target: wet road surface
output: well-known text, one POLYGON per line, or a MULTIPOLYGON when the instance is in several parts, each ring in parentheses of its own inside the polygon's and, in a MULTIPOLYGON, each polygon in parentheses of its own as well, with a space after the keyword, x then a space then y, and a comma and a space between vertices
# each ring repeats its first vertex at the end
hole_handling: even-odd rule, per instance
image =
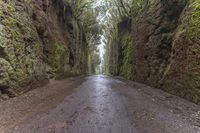
POLYGON ((22 96, 0 103, 0 132, 4 133, 200 133, 200 120, 198 117, 199 106, 159 90, 150 88, 150 87, 137 83, 120 79, 103 76, 90 76, 88 77, 81 77, 56 81, 51 81, 50 84, 44 87, 36 89, 22 96))

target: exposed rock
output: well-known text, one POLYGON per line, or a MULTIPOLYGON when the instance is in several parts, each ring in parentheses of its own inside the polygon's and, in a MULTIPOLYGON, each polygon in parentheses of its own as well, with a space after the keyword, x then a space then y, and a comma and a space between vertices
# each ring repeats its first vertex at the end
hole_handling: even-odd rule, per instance
POLYGON ((119 30, 118 34, 119 38, 118 46, 119 50, 118 48, 119 55, 118 60, 119 64, 118 67, 119 71, 119 75, 131 80, 133 80, 135 75, 135 67, 134 69, 135 61, 135 49, 134 40, 131 29, 132 25, 131 26, 132 20, 128 18, 123 18, 123 20, 119 24, 118 26, 119 30))
POLYGON ((69 7, 62 1, 48 0, 21 1, 15 0, 0 0, 0 85, 0 90, 4 89, 1 86, 8 86, 7 87, 5 92, 10 96, 16 96, 29 90, 42 83, 43 84, 47 83, 48 78, 77 75, 86 72, 87 60, 87 44, 84 38, 84 34, 79 26, 77 21, 72 17, 72 13, 69 7), (76 32, 76 35, 70 34, 76 32))
MULTIPOLYGON (((116 75, 120 75, 130 79, 134 78, 134 80, 159 88, 171 93, 200 104, 200 35, 200 4, 199 0, 152 0, 142 13, 138 18, 132 18, 132 24, 127 27, 118 27, 119 32, 123 29, 123 33, 118 35, 119 40, 117 45, 118 52, 116 56, 110 55, 110 62, 111 66, 110 71, 117 69, 117 70, 110 74, 116 75), (127 40, 127 36, 132 36, 132 47, 127 40), (131 50, 135 54, 128 54, 131 50), (130 29, 131 26, 133 31, 126 31, 130 29), (131 55, 132 57, 127 58, 127 55, 131 55)), ((124 25, 127 21, 122 19, 119 25, 124 25)), ((111 47, 111 53, 113 52, 111 47)))
POLYGON ((153 86, 162 88, 162 89, 197 103, 200 103, 200 80, 196 77, 200 76, 199 62, 200 48, 199 42, 200 42, 199 38, 194 38, 194 35, 189 35, 189 32, 195 33, 198 32, 199 27, 196 23, 194 28, 191 32, 192 24, 194 21, 199 23, 199 21, 193 19, 196 10, 194 6, 194 1, 187 1, 189 2, 179 0, 175 1, 169 1, 166 0, 162 1, 155 1, 155 4, 152 4, 148 12, 151 17, 146 20, 145 16, 140 20, 141 22, 138 27, 137 38, 136 42, 137 46, 136 60, 136 80, 153 86))

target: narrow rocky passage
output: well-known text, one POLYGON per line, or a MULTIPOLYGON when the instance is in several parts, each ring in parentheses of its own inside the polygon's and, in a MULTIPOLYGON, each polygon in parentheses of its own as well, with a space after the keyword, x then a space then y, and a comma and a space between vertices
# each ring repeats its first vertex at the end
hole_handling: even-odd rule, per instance
POLYGON ((134 82, 121 79, 102 76, 91 76, 87 77, 82 77, 67 79, 60 81, 51 81, 50 84, 42 88, 36 89, 20 97, 15 98, 11 100, 0 103, 0 132, 4 133, 200 133, 200 123, 197 114, 200 107, 194 104, 177 97, 156 89, 151 88, 134 82))

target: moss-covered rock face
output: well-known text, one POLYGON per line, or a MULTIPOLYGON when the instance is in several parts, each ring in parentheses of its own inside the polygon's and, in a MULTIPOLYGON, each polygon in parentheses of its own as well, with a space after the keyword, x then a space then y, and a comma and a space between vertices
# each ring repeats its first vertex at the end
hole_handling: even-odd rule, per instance
POLYGON ((200 42, 199 37, 200 33, 199 29, 200 15, 199 0, 191 0, 186 1, 182 0, 178 1, 166 0, 160 1, 156 0, 158 1, 153 1, 158 4, 151 3, 148 13, 151 17, 143 18, 139 21, 137 33, 133 33, 137 35, 136 41, 137 47, 136 60, 136 80, 162 89, 187 99, 200 104, 200 79, 199 81, 200 71, 199 67, 200 61, 199 57, 200 53, 200 42), (145 20, 148 19, 148 22, 145 20))
POLYGON ((112 75, 120 75, 129 79, 133 79, 136 81, 144 83, 182 97, 189 100, 200 104, 200 0, 151 0, 146 8, 140 16, 133 16, 137 18, 132 18, 132 26, 126 22, 128 21, 122 18, 122 22, 120 22, 118 28, 119 32, 117 36, 116 42, 110 43, 112 44, 108 54, 111 61, 107 64, 111 64, 109 70, 112 75), (119 52, 113 54, 115 49, 119 52))
POLYGON ((200 0, 194 0, 191 5, 192 9, 193 7, 192 15, 190 16, 189 29, 187 30, 188 36, 189 37, 191 37, 189 38, 197 41, 200 41, 200 35, 199 37, 200 33, 200 0))
POLYGON ((200 37, 199 39, 200 31, 199 32, 200 25, 199 6, 200 0, 195 0, 197 1, 189 1, 188 4, 182 14, 179 21, 180 21, 178 26, 174 34, 172 42, 172 47, 173 53, 171 53, 171 55, 170 64, 168 65, 169 69, 165 71, 167 72, 166 73, 163 77, 163 84, 162 88, 173 93, 178 95, 182 97, 197 103, 200 103, 200 79, 199 81, 200 71, 199 67, 200 61, 200 57, 199 59, 200 51, 200 37))
POLYGON ((135 63, 135 47, 133 35, 131 30, 132 24, 132 20, 127 17, 125 17, 119 22, 118 22, 116 27, 117 30, 112 33, 114 33, 113 36, 112 40, 109 40, 109 44, 107 47, 107 56, 109 56, 105 61, 106 63, 104 64, 109 66, 105 66, 106 68, 106 72, 104 72, 108 75, 117 75, 122 76, 130 80, 133 80, 135 77, 135 67, 134 69, 135 63))
POLYGON ((163 86, 164 84, 165 89, 169 90, 174 93, 189 100, 193 101, 197 103, 200 103, 200 78, 199 80, 200 72, 199 66, 200 62, 200 44, 199 46, 200 40, 199 36, 200 34, 200 30, 199 32, 200 24, 199 7, 200 1, 198 0, 194 0, 196 1, 190 1, 183 12, 183 13, 180 19, 180 23, 175 33, 173 41, 173 49, 174 53, 172 53, 172 57, 171 61, 170 68, 167 72, 165 80, 163 86), (171 88, 175 89, 173 90, 169 89, 171 88))
POLYGON ((118 71, 119 75, 124 77, 130 80, 133 80, 135 76, 135 67, 134 69, 135 63, 135 46, 133 36, 131 32, 131 26, 132 28, 131 21, 131 20, 127 18, 124 18, 118 25, 118 36, 117 38, 119 39, 118 46, 118 52, 119 57, 118 58, 119 64, 118 68, 119 67, 118 71))
POLYGON ((135 75, 135 67, 134 69, 135 64, 134 59, 135 61, 134 53, 135 55, 135 50, 134 45, 131 34, 126 34, 121 41, 123 51, 122 66, 120 68, 120 75, 130 80, 133 80, 135 75))
POLYGON ((1 74, 0 83, 0 88, 7 89, 2 92, 9 92, 9 95, 14 96, 19 94, 22 92, 27 91, 27 89, 18 89, 24 87, 32 81, 34 82, 38 81, 36 77, 43 77, 45 80, 45 66, 42 60, 42 45, 38 37, 37 32, 28 13, 24 12, 26 7, 23 2, 21 6, 16 6, 17 2, 15 1, 11 1, 3 2, 5 1, 0 1, 0 45, 1 52, 0 59, 1 69, 0 76, 1 74))
POLYGON ((73 17, 70 10, 66 10, 62 1, 49 0, 48 2, 41 0, 34 1, 0 0, 0 91, 11 96, 16 96, 35 87, 40 83, 46 83, 49 77, 59 77, 77 75, 86 72, 87 60, 87 47, 86 40, 84 40, 82 31, 81 31, 77 21, 73 17))

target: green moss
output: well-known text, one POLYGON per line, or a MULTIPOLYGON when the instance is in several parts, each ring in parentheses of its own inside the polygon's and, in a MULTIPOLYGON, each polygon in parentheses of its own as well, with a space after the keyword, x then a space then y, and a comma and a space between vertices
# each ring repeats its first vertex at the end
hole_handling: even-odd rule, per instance
POLYGON ((200 0, 195 0, 195 5, 194 3, 195 8, 193 13, 192 14, 190 25, 188 32, 188 34, 191 39, 200 40, 200 35, 199 37, 200 33, 200 0))
POLYGON ((9 35, 9 36, 12 40, 19 41, 23 39, 23 35, 20 33, 17 25, 18 21, 15 19, 11 17, 6 16, 2 21, 2 24, 5 25, 6 29, 7 35, 9 35))
MULTIPOLYGON (((187 80, 184 85, 191 89, 186 90, 189 91, 190 91, 188 95, 190 94, 191 95, 193 99, 192 100, 197 103, 200 101, 200 63, 198 59, 198 56, 200 53, 199 45, 194 43, 193 42, 192 48, 190 50, 190 55, 194 54, 196 55, 192 58, 196 60, 194 60, 191 65, 192 65, 192 70, 189 75, 187 80)), ((194 9, 194 11, 192 13, 189 25, 187 32, 188 37, 189 39, 194 41, 195 42, 200 42, 200 0, 194 0, 194 5, 193 3, 194 9)))
POLYGON ((8 4, 8 2, 0 1, 0 11, 1 23, 6 26, 16 26, 17 22, 16 19, 13 18, 16 17, 13 13, 15 12, 15 9, 11 3, 8 4))
POLYGON ((17 22, 16 19, 15 19, 11 17, 6 16, 2 21, 2 25, 3 24, 6 26, 16 26, 17 22))
POLYGON ((20 32, 16 31, 11 31, 11 35, 13 40, 17 41, 21 41, 23 38, 23 36, 20 32))
POLYGON ((34 60, 30 57, 26 57, 25 62, 24 62, 26 65, 27 72, 30 74, 32 74, 33 70, 32 71, 33 68, 32 67, 34 63, 34 60))
POLYGON ((123 52, 124 58, 122 62, 123 62, 123 64, 121 68, 121 75, 126 78, 132 80, 134 79, 135 68, 134 67, 134 57, 135 49, 133 44, 133 40, 131 36, 130 35, 126 35, 122 40, 122 43, 124 51, 123 52))
POLYGON ((48 58, 48 62, 51 67, 52 67, 54 72, 57 73, 61 70, 58 70, 61 68, 62 60, 63 56, 67 53, 67 50, 64 44, 60 43, 54 43, 56 44, 51 44, 49 49, 49 53, 50 52, 48 56, 49 56, 48 58))
POLYGON ((0 76, 1 80, 0 81, 0 85, 7 85, 9 81, 9 73, 12 73, 13 71, 13 70, 9 62, 6 60, 2 58, 0 58, 0 69, 1 71, 0 76))

